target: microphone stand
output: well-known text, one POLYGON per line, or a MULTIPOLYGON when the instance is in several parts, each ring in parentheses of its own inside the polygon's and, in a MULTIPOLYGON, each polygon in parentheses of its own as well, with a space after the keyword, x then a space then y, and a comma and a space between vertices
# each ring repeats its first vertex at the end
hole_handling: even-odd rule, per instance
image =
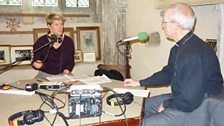
MULTIPOLYGON (((26 56, 23 56, 15 61, 9 64, 4 67, 3 66, 0 70, 0 74, 4 73, 7 69, 14 66, 14 64, 15 64, 22 61, 26 60, 28 58, 27 54, 26 56)), ((33 52, 33 54, 47 46, 50 45, 51 48, 54 42, 52 41, 49 42, 42 46, 38 48, 29 54, 32 54, 33 52)))
POLYGON ((126 42, 125 44, 125 48, 124 52, 125 56, 125 70, 126 78, 130 78, 131 77, 130 75, 130 71, 129 67, 130 69, 129 64, 129 59, 131 58, 130 51, 130 42, 126 42))

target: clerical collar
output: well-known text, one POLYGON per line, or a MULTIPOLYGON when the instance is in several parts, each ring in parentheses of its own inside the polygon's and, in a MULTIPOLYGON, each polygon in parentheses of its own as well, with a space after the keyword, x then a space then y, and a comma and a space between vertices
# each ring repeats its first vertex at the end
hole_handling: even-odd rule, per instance
POLYGON ((175 44, 177 47, 181 46, 187 42, 193 35, 193 34, 194 33, 190 32, 188 33, 180 40, 175 44))

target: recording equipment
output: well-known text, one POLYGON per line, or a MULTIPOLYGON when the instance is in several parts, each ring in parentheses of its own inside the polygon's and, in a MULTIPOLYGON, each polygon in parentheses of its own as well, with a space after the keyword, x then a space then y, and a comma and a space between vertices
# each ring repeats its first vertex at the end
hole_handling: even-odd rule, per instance
POLYGON ((55 42, 59 41, 58 40, 58 36, 54 34, 50 36, 50 43, 49 41, 50 45, 51 47, 54 43, 55 42))
POLYGON ((62 43, 62 35, 58 37, 58 36, 54 34, 50 36, 50 43, 53 44, 53 43, 58 41, 58 43, 62 43))
POLYGON ((37 110, 29 110, 16 113, 12 115, 8 118, 8 123, 9 121, 10 126, 30 125, 34 124, 35 122, 39 122, 43 120, 45 115, 44 116, 44 111, 43 111, 39 109, 37 110), (19 118, 21 117, 24 119, 20 120, 14 120, 19 118))
POLYGON ((58 37, 58 43, 62 43, 62 37, 58 37))
POLYGON ((91 117, 100 116, 102 113, 102 99, 100 91, 102 90, 100 86, 99 85, 95 86, 85 85, 74 85, 76 86, 71 86, 71 90, 69 98, 69 118, 78 118, 91 117))
POLYGON ((143 41, 147 40, 149 36, 148 35, 146 32, 139 32, 141 33, 137 33, 139 34, 135 37, 126 38, 120 41, 122 43, 131 42, 129 41, 138 40, 143 41))
POLYGON ((106 100, 108 105, 115 106, 126 104, 127 105, 131 103, 134 99, 133 98, 133 94, 129 92, 127 92, 123 94, 113 94, 109 96, 108 96, 106 100), (111 100, 114 98, 115 98, 118 97, 118 102, 115 102, 111 100))
POLYGON ((30 84, 26 84, 25 89, 27 91, 34 91, 39 89, 50 90, 59 90, 63 88, 64 87, 66 87, 65 84, 61 84, 61 83, 56 84, 53 82, 50 82, 48 83, 39 84, 35 83, 30 84))
POLYGON ((33 91, 37 90, 39 88, 37 83, 32 83, 34 84, 26 84, 25 89, 25 90, 30 92, 33 91))
POLYGON ((0 84, 0 89, 7 90, 11 89, 11 85, 9 84, 2 84, 1 86, 0 84))

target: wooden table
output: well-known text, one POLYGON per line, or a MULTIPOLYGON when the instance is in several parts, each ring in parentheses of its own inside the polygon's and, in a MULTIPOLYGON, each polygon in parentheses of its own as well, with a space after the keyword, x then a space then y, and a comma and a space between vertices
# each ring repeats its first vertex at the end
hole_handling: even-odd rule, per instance
MULTIPOLYGON (((21 111, 32 110, 37 110, 40 106, 42 103, 42 101, 39 96, 35 94, 31 96, 20 95, 6 94, 0 94, 1 103, 0 104, 1 111, 0 112, 0 125, 3 126, 7 126, 8 124, 8 117, 11 115, 21 111)), ((118 125, 125 125, 124 118, 124 116, 115 117, 104 113, 99 117, 93 117, 77 119, 72 119, 68 120, 68 122, 70 126, 89 125, 108 125, 112 123, 110 122, 114 122, 112 124, 118 123, 118 125)), ((125 106, 127 107, 126 113, 126 118, 130 121, 129 126, 131 126, 130 124, 140 123, 139 122, 142 111, 142 108, 143 98, 139 97, 134 97, 134 101, 129 105, 125 106)), ((108 93, 107 93, 105 97, 103 99, 103 110, 107 112, 117 114, 121 113, 120 107, 116 106, 114 107, 107 105, 106 101, 106 97, 112 94, 108 93)), ((56 97, 60 99, 65 102, 66 102, 66 104, 64 108, 59 110, 66 116, 68 116, 68 93, 61 93, 56 96, 56 97)), ((103 86, 111 88, 122 88, 123 86, 123 82, 114 80, 112 82, 100 85, 103 86)), ((43 121, 34 123, 33 125, 36 126, 50 126, 49 122, 45 119, 43 121)), ((65 125, 63 121, 60 117, 57 117, 56 121, 55 122, 55 126, 63 126, 65 125)), ((24 81, 20 81, 19 87, 23 87, 32 80, 26 80, 24 81)), ((45 116, 52 122, 53 119, 55 115, 53 114, 45 113, 45 116)), ((53 93, 50 91, 43 91, 46 93, 53 93)), ((49 107, 44 107, 47 109, 44 109, 50 111, 49 107)), ((16 120, 22 120, 23 118, 21 117, 16 120)), ((140 88, 138 89, 142 89, 144 88, 140 88)))

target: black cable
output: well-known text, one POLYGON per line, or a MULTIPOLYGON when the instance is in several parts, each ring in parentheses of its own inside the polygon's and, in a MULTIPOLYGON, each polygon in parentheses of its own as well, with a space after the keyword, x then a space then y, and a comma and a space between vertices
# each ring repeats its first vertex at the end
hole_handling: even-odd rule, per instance
POLYGON ((117 42, 116 45, 117 48, 119 53, 124 57, 126 56, 126 52, 122 52, 119 47, 122 45, 128 46, 127 47, 129 51, 130 54, 132 51, 131 45, 130 44, 126 45, 128 44, 122 44, 119 42, 117 42))
POLYGON ((40 108, 45 104, 51 108, 52 109, 56 109, 55 117, 54 118, 52 124, 47 117, 45 117, 50 124, 52 126, 53 126, 57 117, 58 114, 63 120, 66 125, 67 126, 68 126, 68 123, 64 115, 60 112, 59 113, 59 109, 63 108, 65 107, 65 103, 61 100, 55 97, 58 93, 59 92, 54 92, 50 95, 39 92, 36 91, 36 94, 38 94, 42 100, 43 102, 40 106, 40 108), (60 102, 64 104, 59 108, 58 109, 56 102, 55 104, 54 100, 58 100, 60 102))
POLYGON ((42 62, 45 62, 47 59, 50 53, 52 45, 51 47, 50 45, 47 53, 47 54, 43 60, 42 62))
MULTIPOLYGON (((43 103, 41 104, 39 109, 41 109, 41 107, 45 104, 46 104, 52 109, 56 108, 55 107, 55 105, 53 106, 51 105, 55 103, 52 103, 53 100, 49 98, 50 96, 46 94, 39 92, 36 91, 36 92, 40 97, 42 99, 43 103), (48 100, 49 103, 47 103, 48 100)), ((52 123, 51 123, 47 117, 45 115, 45 117, 51 126, 53 126, 56 118, 57 117, 57 113, 56 113, 52 123)))
POLYGON ((66 125, 66 126, 70 126, 69 125, 67 121, 66 118, 63 113, 59 112, 57 112, 60 117, 62 118, 66 125))
MULTIPOLYGON (((121 105, 118 99, 120 97, 118 95, 117 92, 110 88, 107 87, 102 87, 104 90, 112 91, 114 93, 115 97, 119 105, 119 106, 122 112, 122 113, 118 115, 114 115, 114 116, 121 116, 121 115, 124 115, 125 121, 126 122, 126 126, 128 126, 128 121, 127 120, 125 112, 126 112, 126 105, 125 104, 123 104, 124 105, 124 110, 122 109, 121 105)), ((123 99, 122 100, 123 100, 123 99)), ((124 102, 124 101, 123 102, 124 102)))

